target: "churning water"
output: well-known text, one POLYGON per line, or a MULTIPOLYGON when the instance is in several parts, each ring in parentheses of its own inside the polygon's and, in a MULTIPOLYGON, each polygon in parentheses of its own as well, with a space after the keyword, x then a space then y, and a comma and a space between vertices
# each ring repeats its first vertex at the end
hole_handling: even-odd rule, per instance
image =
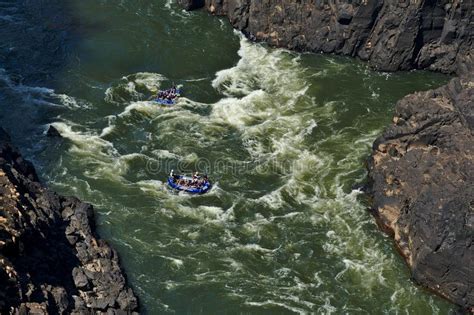
MULTIPOLYGON (((442 300, 419 289, 410 282, 408 270, 393 248, 391 240, 378 231, 359 191, 352 188, 365 179, 364 163, 374 139, 389 122, 395 102, 408 93, 442 85, 448 78, 431 73, 417 72, 389 74, 372 72, 364 63, 340 57, 294 53, 253 43, 231 29, 225 20, 210 17, 204 12, 186 13, 170 1, 70 0, 65 10, 80 27, 67 52, 66 64, 48 70, 49 64, 18 65, 18 59, 2 58, 0 78, 2 124, 10 129, 18 144, 35 163, 42 178, 60 193, 75 195, 96 205, 100 234, 118 250, 131 282, 147 313, 206 314, 252 314, 330 313, 446 314, 452 307, 442 300), (166 177, 171 169, 208 172, 215 186, 209 194, 200 196, 173 193, 166 187, 166 177), (183 84, 184 96, 175 107, 161 107, 147 100, 152 93, 173 83, 183 84), (27 75, 40 71, 50 71, 55 80, 28 80, 27 75), (50 123, 62 134, 63 140, 45 138, 44 133, 50 123)), ((2 32, 14 31, 18 24, 32 22, 16 2, 0 1, 2 32)), ((30 43, 17 41, 15 47, 2 46, 2 54, 30 43)), ((30 31, 50 34, 39 24, 33 24, 30 31)), ((51 36, 60 36, 54 28, 51 36)))

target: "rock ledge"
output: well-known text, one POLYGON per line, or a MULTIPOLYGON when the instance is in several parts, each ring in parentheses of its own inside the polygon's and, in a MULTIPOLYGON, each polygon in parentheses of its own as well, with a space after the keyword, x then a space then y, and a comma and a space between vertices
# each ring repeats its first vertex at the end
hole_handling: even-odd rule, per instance
POLYGON ((131 289, 127 286, 125 277, 120 268, 118 254, 105 242, 97 238, 94 229, 94 212, 92 206, 75 198, 60 196, 40 184, 32 164, 24 159, 10 143, 10 139, 4 131, 0 129, 0 294, 0 313, 13 314, 130 314, 138 312, 137 299, 131 289))
POLYGON ((457 0, 423 1, 394 0, 318 1, 273 0, 265 1, 237 0, 176 0, 186 9, 194 9, 203 7, 212 14, 227 16, 233 26, 246 34, 252 39, 261 40, 278 47, 283 47, 294 50, 331 53, 357 57, 368 62, 374 68, 384 71, 419 69, 428 69, 448 73, 464 73, 472 71, 474 31, 474 2, 457 0))
POLYGON ((397 247, 405 259, 412 273, 412 277, 415 282, 434 291, 465 309, 474 311, 474 113, 474 80, 455 78, 447 85, 432 91, 417 93, 407 96, 397 103, 393 124, 374 142, 373 151, 368 165, 373 201, 373 213, 380 227, 393 236, 397 247))

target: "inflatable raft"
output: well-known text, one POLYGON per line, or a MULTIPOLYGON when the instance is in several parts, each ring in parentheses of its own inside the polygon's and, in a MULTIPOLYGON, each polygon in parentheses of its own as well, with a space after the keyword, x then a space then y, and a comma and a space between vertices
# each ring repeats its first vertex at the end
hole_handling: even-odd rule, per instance
MULTIPOLYGON (((176 104, 178 100, 182 93, 182 91, 181 89, 177 89, 175 93, 176 97, 172 99, 162 98, 156 97, 152 100, 155 102, 162 105, 168 106, 172 106, 176 104)), ((162 90, 157 93, 158 94, 161 92, 168 92, 168 90, 162 90)))
POLYGON ((210 181, 202 177, 195 177, 195 178, 183 175, 175 175, 172 171, 168 179, 168 185, 173 189, 179 191, 183 191, 192 194, 204 194, 208 192, 212 187, 210 181), (193 180, 197 184, 192 184, 193 180))

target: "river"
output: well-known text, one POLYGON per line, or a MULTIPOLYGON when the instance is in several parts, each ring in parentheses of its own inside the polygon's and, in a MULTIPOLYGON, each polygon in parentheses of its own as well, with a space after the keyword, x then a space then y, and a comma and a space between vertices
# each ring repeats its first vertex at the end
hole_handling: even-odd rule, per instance
POLYGON ((37 17, 54 13, 24 13, 21 8, 30 1, 0 1, 0 33, 5 39, 0 48, 0 120, 29 159, 33 160, 43 181, 62 194, 74 195, 93 204, 97 212, 99 234, 117 249, 131 284, 141 301, 143 312, 150 314, 332 314, 444 314, 455 311, 449 303, 415 286, 410 280, 409 272, 390 239, 379 231, 367 209, 368 203, 356 187, 366 180, 364 164, 374 140, 390 122, 395 102, 411 92, 433 88, 444 84, 449 78, 443 75, 420 71, 392 73, 373 72, 365 63, 353 59, 326 55, 296 53, 251 42, 233 30, 225 19, 211 17, 205 12, 184 12, 169 0, 69 0, 63 2, 61 17, 42 20, 37 17), (166 185, 166 176, 172 170, 207 172, 214 183, 213 191, 201 197, 171 192, 166 185), (184 95, 174 107, 159 106, 147 100, 155 90, 183 84, 184 95), (65 139, 49 138, 44 135, 51 123, 65 139), (64 43, 60 49, 48 49, 48 42, 64 43))

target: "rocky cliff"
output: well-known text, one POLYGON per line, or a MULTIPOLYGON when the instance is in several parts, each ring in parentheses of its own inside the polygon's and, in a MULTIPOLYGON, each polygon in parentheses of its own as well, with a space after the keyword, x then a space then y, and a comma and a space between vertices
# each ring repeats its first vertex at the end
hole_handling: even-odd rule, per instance
POLYGON ((117 253, 102 240, 98 239, 94 231, 94 211, 91 205, 82 202, 76 198, 59 196, 40 184, 32 164, 24 160, 18 152, 10 143, 10 139, 4 131, 0 129, 0 294, 0 313, 5 314, 88 314, 96 313, 119 314, 136 313, 138 308, 137 299, 131 289, 127 286, 125 278, 120 268, 117 253))
POLYGON ((232 25, 254 39, 265 41, 276 46, 297 50, 340 54, 357 57, 370 63, 373 67, 385 71, 405 70, 417 68, 426 68, 447 73, 453 73, 458 71, 467 72, 472 70, 474 31, 474 1, 448 0, 435 1, 429 0, 414 1, 404 0, 368 0, 342 1, 305 0, 301 1, 287 0, 254 1, 246 0, 178 0, 187 10, 204 6, 209 12, 219 15, 227 15, 232 25))
POLYGON ((369 161, 369 175, 372 182, 373 208, 374 214, 380 226, 394 237, 396 245, 410 267, 414 281, 438 293, 464 308, 474 310, 474 109, 474 80, 465 79, 454 79, 447 85, 436 90, 409 95, 397 103, 393 124, 374 143, 373 152, 369 161))
POLYGON ((300 1, 280 0, 257 1, 245 0, 176 0, 187 9, 206 8, 210 13, 228 16, 231 24, 252 39, 264 41, 272 45, 296 50, 342 54, 366 60, 374 68, 385 71, 425 69, 461 75, 439 89, 407 96, 397 104, 394 122, 375 143, 368 165, 371 195, 373 199, 373 213, 379 225, 394 238, 397 247, 406 260, 414 281, 468 310, 474 311, 474 115, 474 2, 456 0, 420 1, 398 0, 370 0, 340 1, 304 0, 300 1))

